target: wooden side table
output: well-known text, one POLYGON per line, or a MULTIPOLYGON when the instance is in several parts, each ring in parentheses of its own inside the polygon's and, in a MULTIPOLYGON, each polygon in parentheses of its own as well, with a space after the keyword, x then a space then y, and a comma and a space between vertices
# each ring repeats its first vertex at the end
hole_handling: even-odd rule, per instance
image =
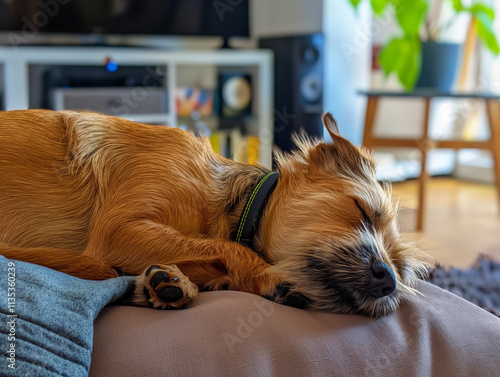
POLYGON ((459 149, 468 148, 489 150, 492 154, 499 204, 500 202, 500 95, 482 93, 446 93, 429 90, 418 90, 410 93, 394 92, 364 91, 358 92, 368 97, 363 138, 363 145, 370 149, 377 147, 396 147, 417 148, 421 154, 421 171, 418 181, 418 201, 416 231, 423 231, 425 221, 426 185, 429 178, 426 168, 427 154, 430 150, 436 148, 459 149), (438 98, 470 99, 483 100, 486 104, 490 134, 490 139, 483 141, 447 140, 434 140, 429 137, 429 118, 431 99, 438 98), (412 99, 419 98, 425 101, 425 113, 421 137, 404 139, 396 138, 381 138, 374 136, 374 123, 378 102, 381 97, 405 98, 412 99))

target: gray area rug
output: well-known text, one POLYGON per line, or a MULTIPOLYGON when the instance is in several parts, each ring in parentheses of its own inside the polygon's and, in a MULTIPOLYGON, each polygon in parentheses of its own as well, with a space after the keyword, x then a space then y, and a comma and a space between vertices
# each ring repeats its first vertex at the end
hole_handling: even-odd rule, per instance
POLYGON ((477 261, 474 267, 468 269, 444 268, 438 264, 431 272, 428 281, 433 284, 440 287, 461 297, 496 315, 500 317, 500 263, 497 263, 485 257, 480 257, 477 261))

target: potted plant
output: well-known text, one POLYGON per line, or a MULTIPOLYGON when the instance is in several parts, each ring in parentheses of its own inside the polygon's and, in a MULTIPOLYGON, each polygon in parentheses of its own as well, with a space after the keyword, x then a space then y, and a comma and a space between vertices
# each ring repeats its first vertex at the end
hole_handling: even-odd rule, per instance
MULTIPOLYGON (((455 69, 451 66, 458 63, 459 46, 436 42, 442 28, 433 26, 429 20, 429 7, 428 0, 370 0, 371 7, 377 16, 381 16, 390 8, 393 12, 403 35, 394 37, 384 45, 378 57, 378 61, 386 76, 395 73, 401 83, 407 91, 412 91, 419 80, 419 86, 429 86, 434 85, 441 90, 449 90, 453 82, 455 69), (442 81, 434 84, 430 81, 434 77, 442 81), (434 71, 442 67, 442 72, 434 71), (435 56, 439 53, 445 56, 435 56)), ((455 15, 466 13, 471 15, 477 35, 484 45, 495 55, 499 53, 500 49, 498 41, 492 26, 495 14, 492 8, 484 4, 476 2, 469 6, 464 6, 461 0, 441 0, 450 1, 455 15)), ((362 0, 348 0, 356 8, 362 0)), ((445 27, 454 21, 450 19, 445 27)))

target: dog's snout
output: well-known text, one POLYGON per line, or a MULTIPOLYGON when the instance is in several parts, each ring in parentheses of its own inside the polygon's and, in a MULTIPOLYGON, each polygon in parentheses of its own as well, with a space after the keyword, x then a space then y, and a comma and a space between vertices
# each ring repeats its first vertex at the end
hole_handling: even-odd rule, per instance
POLYGON ((383 262, 377 261, 373 261, 371 265, 371 271, 367 287, 367 291, 372 297, 379 298, 387 296, 394 292, 396 288, 396 280, 393 272, 388 265, 383 262))

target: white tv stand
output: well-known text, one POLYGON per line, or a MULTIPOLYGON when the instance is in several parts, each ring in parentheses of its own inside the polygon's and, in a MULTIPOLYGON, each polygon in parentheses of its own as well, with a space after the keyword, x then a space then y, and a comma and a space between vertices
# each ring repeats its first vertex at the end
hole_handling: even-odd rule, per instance
POLYGON ((176 113, 175 98, 176 88, 183 85, 179 80, 183 70, 194 70, 198 67, 246 67, 254 71, 252 108, 254 116, 255 132, 259 138, 259 162, 270 168, 272 164, 273 114, 273 92, 272 53, 264 50, 212 50, 190 51, 174 51, 144 48, 106 47, 0 47, 0 72, 3 72, 3 84, 4 106, 5 110, 26 109, 30 108, 30 93, 32 89, 30 81, 30 67, 38 65, 48 66, 79 65, 102 66, 107 59, 111 59, 120 66, 135 66, 139 65, 164 66, 168 75, 165 88, 168 101, 168 111, 160 114, 143 114, 136 116, 126 116, 130 119, 147 123, 163 123, 173 126, 179 126, 179 119, 176 113))

